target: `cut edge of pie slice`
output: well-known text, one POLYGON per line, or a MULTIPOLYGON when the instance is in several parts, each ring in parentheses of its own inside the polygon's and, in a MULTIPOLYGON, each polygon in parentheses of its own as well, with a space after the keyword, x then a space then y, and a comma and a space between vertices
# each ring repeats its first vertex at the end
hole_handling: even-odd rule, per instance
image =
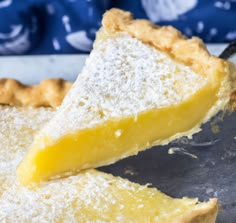
POLYGON ((235 67, 229 62, 210 55, 201 40, 195 38, 187 39, 178 31, 172 27, 161 27, 155 26, 146 20, 134 20, 129 12, 113 9, 105 13, 102 22, 103 26, 97 35, 93 50, 86 62, 85 66, 54 117, 37 135, 28 153, 18 168, 17 172, 20 180, 25 186, 33 182, 37 183, 59 176, 84 169, 107 165, 156 145, 166 144, 171 141, 182 136, 191 136, 200 130, 200 125, 207 121, 220 110, 224 110, 228 107, 231 93, 235 90, 235 67))
POLYGON ((39 187, 24 187, 18 182, 15 172, 17 164, 21 159, 26 151, 36 132, 47 122, 53 117, 54 111, 49 108, 35 108, 4 106, 0 106, 0 124, 2 127, 2 133, 0 130, 0 166, 5 167, 0 170, 0 219, 9 222, 62 222, 66 221, 83 222, 95 222, 99 220, 102 222, 152 222, 186 223, 214 223, 218 212, 218 202, 215 197, 206 202, 198 202, 198 199, 185 197, 181 199, 175 199, 168 196, 156 189, 134 183, 127 180, 94 170, 86 170, 76 175, 61 179, 56 179, 46 182, 39 187), (8 137, 4 137, 6 133, 10 133, 8 137))

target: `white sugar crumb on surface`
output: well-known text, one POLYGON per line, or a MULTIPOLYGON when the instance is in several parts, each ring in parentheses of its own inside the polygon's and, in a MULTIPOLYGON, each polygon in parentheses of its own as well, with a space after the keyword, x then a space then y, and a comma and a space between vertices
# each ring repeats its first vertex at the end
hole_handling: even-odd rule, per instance
POLYGON ((86 62, 85 66, 74 85, 68 94, 57 114, 41 133, 47 135, 56 140, 64 134, 85 128, 89 128, 108 119, 116 119, 125 116, 133 115, 149 109, 164 107, 177 104, 185 100, 206 84, 207 80, 203 77, 191 71, 188 67, 175 62, 163 53, 150 46, 144 44, 140 41, 131 37, 127 34, 121 34, 119 36, 99 42, 91 53, 86 62))
POLYGON ((198 159, 198 155, 197 157, 196 155, 189 152, 185 149, 184 148, 172 147, 168 149, 168 154, 170 155, 179 154, 186 155, 192 158, 197 159, 198 159))
POLYGON ((122 131, 123 130, 119 129, 115 131, 115 136, 118 138, 122 135, 122 131))

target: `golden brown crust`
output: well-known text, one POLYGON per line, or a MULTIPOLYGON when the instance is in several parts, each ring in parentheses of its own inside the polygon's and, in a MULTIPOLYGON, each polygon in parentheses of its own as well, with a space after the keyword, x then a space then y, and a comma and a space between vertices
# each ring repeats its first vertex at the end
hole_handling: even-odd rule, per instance
POLYGON ((54 108, 60 105, 63 99, 67 92, 73 84, 62 79, 51 79, 43 80, 40 84, 32 86, 28 86, 21 83, 13 79, 0 79, 0 104, 5 104, 15 106, 29 106, 38 107, 42 106, 47 107, 52 107, 54 108))
POLYGON ((215 223, 218 211, 218 202, 216 198, 212 198, 214 199, 210 199, 209 202, 205 203, 200 203, 196 205, 195 209, 191 210, 191 211, 180 218, 175 220, 173 223, 215 223))
MULTIPOLYGON (((172 26, 165 26, 161 27, 154 24, 147 20, 139 19, 134 20, 131 13, 118 9, 113 8, 104 14, 102 23, 104 27, 97 33, 97 39, 102 39, 118 32, 125 32, 144 43, 148 44, 169 55, 175 60, 188 66, 194 71, 211 79, 214 80, 217 75, 224 76, 226 82, 231 85, 231 91, 236 90, 236 68, 232 63, 214 56, 210 55, 201 39, 195 37, 188 39, 172 26)), ((231 107, 236 111, 236 98, 233 93, 230 102, 231 107)), ((211 81, 212 85, 216 82, 211 81)), ((230 92, 224 92, 225 95, 230 92)))
POLYGON ((168 54, 176 60, 189 66, 194 71, 200 74, 209 76, 218 73, 227 73, 229 69, 229 63, 226 61, 217 57, 211 56, 208 52, 203 42, 199 38, 195 37, 188 39, 184 36, 177 30, 170 26, 166 26, 160 27, 153 24, 150 21, 142 19, 138 19, 134 20, 132 14, 118 9, 111 9, 105 13, 102 22, 103 26, 103 30, 108 33, 125 32, 134 37, 145 43, 149 44, 153 46, 159 50, 168 54))
POLYGON ((232 93, 230 99, 230 104, 233 111, 236 111, 236 91, 235 91, 233 92, 232 93))

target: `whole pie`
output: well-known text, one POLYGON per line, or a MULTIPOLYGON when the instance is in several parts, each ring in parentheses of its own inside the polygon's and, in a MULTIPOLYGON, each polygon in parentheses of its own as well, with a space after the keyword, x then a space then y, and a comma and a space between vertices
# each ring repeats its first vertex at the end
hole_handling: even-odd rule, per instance
MULTIPOLYGON (((44 222, 53 222, 57 223, 62 222, 131 222, 186 223, 214 223, 216 218, 218 208, 217 199, 211 199, 207 202, 200 203, 197 199, 184 198, 180 199, 174 199, 147 185, 143 186, 133 183, 127 180, 94 170, 89 170, 83 171, 78 174, 60 179, 55 179, 40 185, 40 187, 33 185, 26 187, 19 182, 16 175, 16 168, 24 156, 36 133, 42 128, 44 124, 51 120, 57 111, 49 107, 36 107, 38 98, 27 103, 27 105, 35 107, 15 106, 20 103, 14 99, 8 102, 13 106, 8 106, 6 100, 4 105, 0 105, 0 204, 0 222, 17 222, 21 223, 44 222)), ((51 91, 47 86, 48 81, 35 86, 25 86, 13 80, 4 80, 5 85, 1 85, 1 89, 6 89, 6 83, 10 82, 21 87, 21 91, 25 93, 30 89, 40 96, 39 85, 43 88, 45 94, 51 91)), ((64 85, 71 84, 60 80, 50 80, 51 83, 58 83, 56 94, 63 96, 60 90, 64 85)), ((56 101, 50 100, 44 106, 54 105, 56 101)), ((8 93, 17 94, 16 90, 8 88, 8 93)))

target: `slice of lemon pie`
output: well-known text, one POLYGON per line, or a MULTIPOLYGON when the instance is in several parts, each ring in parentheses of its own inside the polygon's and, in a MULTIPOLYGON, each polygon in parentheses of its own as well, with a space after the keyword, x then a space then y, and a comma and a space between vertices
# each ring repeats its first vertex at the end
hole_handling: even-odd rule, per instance
MULTIPOLYGON (((0 197, 0 222, 22 222, 26 223, 31 222, 57 222, 132 222, 184 223, 200 222, 203 223, 214 223, 216 218, 218 206, 217 199, 211 199, 207 202, 198 202, 197 199, 184 198, 180 199, 175 199, 168 196, 155 189, 133 183, 127 180, 94 170, 83 171, 76 175, 61 179, 54 180, 46 182, 39 187, 24 187, 18 181, 15 171, 18 164, 23 157, 35 134, 42 126, 52 118, 55 112, 53 109, 44 107, 36 108, 0 106, 0 197)), ((34 102, 29 103, 36 106, 37 97, 34 102)), ((50 100, 50 104, 54 104, 54 100, 50 100)), ((12 105, 17 103, 11 100, 12 105)), ((26 93, 27 89, 21 90, 26 93)))
POLYGON ((189 136, 199 131, 201 125, 220 110, 225 109, 228 104, 233 87, 233 66, 228 62, 209 55, 202 42, 197 38, 187 39, 172 27, 158 27, 145 20, 133 20, 131 14, 117 9, 112 9, 105 14, 102 22, 103 26, 97 35, 93 50, 86 62, 85 66, 54 117, 39 133, 35 138, 30 150, 19 167, 17 172, 21 182, 26 185, 32 182, 38 182, 46 180, 54 176, 83 169, 110 164, 125 157, 136 154, 140 151, 155 145, 165 144, 172 140, 182 136, 189 136))

